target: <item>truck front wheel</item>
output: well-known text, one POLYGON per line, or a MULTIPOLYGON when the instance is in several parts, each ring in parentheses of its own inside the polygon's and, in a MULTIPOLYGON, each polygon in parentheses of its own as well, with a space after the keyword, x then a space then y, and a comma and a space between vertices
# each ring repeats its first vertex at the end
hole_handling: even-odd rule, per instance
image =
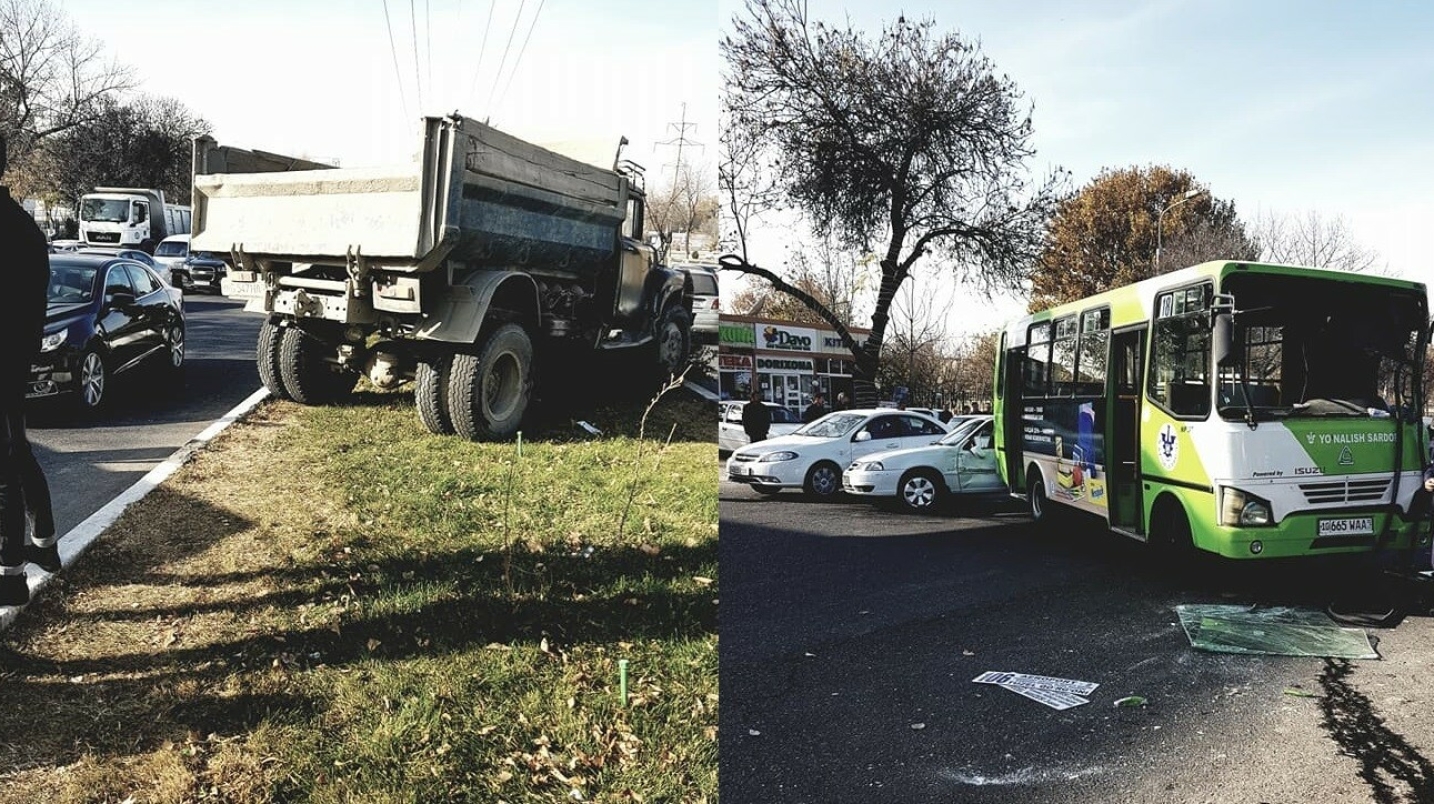
POLYGON ((655 330, 656 338, 656 358, 664 379, 681 373, 687 364, 690 350, 690 336, 691 320, 688 311, 677 305, 669 305, 663 312, 655 330))
POLYGON ((471 441, 501 440, 511 437, 518 431, 530 401, 533 381, 533 345, 527 332, 519 324, 508 323, 494 329, 473 353, 460 353, 454 356, 448 386, 448 410, 455 432, 471 441))
POLYGON ((324 358, 334 349, 329 344, 298 326, 283 328, 279 348, 279 368, 283 389, 293 401, 307 405, 321 405, 334 403, 353 390, 357 380, 357 375, 342 369, 324 358))
POLYGON ((415 400, 420 420, 431 433, 450 436, 456 432, 448 407, 448 389, 451 376, 453 359, 451 355, 439 355, 419 361, 416 374, 415 400))

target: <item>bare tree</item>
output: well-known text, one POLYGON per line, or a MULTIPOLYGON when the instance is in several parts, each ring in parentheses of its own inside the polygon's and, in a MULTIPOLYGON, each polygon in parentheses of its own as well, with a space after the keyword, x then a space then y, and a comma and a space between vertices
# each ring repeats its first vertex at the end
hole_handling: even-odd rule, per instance
POLYGON ((1261 248, 1260 259, 1267 262, 1314 266, 1354 272, 1372 271, 1381 267, 1378 253, 1359 244, 1354 238, 1342 216, 1327 218, 1314 210, 1301 215, 1283 215, 1268 213, 1261 215, 1257 222, 1255 236, 1261 248))
POLYGON ((734 20, 733 33, 720 43, 726 62, 728 125, 723 135, 745 152, 746 165, 770 163, 769 176, 783 201, 806 212, 821 235, 831 235, 845 248, 878 254, 881 273, 869 339, 858 345, 836 315, 770 270, 751 264, 746 257, 723 260, 726 267, 764 278, 782 292, 793 293, 832 326, 855 357, 858 403, 870 403, 894 296, 922 256, 938 253, 955 275, 985 292, 1020 286, 1039 252, 1043 225, 1055 203, 1056 178, 1032 189, 1026 185, 1026 163, 1033 154, 1029 114, 1018 106, 1021 96, 1011 79, 998 75, 977 44, 954 33, 936 35, 933 22, 899 19, 876 35, 808 20, 803 0, 746 0, 745 15, 734 20))
POLYGON ((914 400, 929 401, 939 391, 944 368, 953 350, 949 328, 955 299, 949 295, 942 297, 930 292, 930 285, 907 282, 892 305, 890 329, 886 353, 882 363, 883 387, 904 383, 914 400))
POLYGON ((103 108, 103 103, 134 87, 134 80, 130 70, 104 58, 100 43, 81 36, 63 12, 48 0, 0 0, 0 130, 9 140, 12 161, 27 155, 40 141, 95 119, 103 108))
MULTIPOLYGON (((784 273, 787 283, 816 299, 847 327, 855 326, 859 310, 869 299, 873 270, 871 257, 854 258, 849 252, 836 247, 828 240, 816 238, 795 251, 784 273)), ((793 295, 781 292, 767 283, 750 285, 732 297, 729 309, 738 314, 757 315, 822 326, 828 322, 793 295)))
POLYGON ((691 252, 691 235, 696 234, 711 238, 714 244, 717 236, 718 197, 710 163, 688 163, 679 165, 671 181, 659 187, 649 197, 647 220, 649 228, 659 236, 661 245, 659 257, 665 262, 675 244, 685 259, 691 252), (674 237, 681 234, 679 243, 674 243, 674 237))

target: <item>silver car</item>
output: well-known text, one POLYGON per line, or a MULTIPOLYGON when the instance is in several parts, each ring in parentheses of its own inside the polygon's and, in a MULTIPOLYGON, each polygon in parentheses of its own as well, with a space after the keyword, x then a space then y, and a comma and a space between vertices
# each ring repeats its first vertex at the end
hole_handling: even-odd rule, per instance
POLYGON ((692 320, 691 332, 693 340, 700 343, 716 343, 718 339, 720 310, 718 277, 714 268, 710 266, 694 265, 678 266, 690 276, 693 285, 692 320))

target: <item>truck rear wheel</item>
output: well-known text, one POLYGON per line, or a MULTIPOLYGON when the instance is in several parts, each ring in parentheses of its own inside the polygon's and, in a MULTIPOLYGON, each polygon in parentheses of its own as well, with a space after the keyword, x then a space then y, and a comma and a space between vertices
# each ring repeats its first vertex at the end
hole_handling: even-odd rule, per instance
POLYGON ((280 348, 282 329, 274 322, 265 322, 260 328, 257 341, 256 360, 259 376, 264 386, 275 399, 287 400, 292 399, 283 386, 280 368, 280 348))
POLYGON ((418 362, 415 385, 415 401, 420 420, 431 433, 450 436, 456 432, 448 407, 448 389, 451 376, 453 359, 451 355, 440 355, 418 362))
POLYGON ((473 353, 459 353, 453 357, 447 392, 449 414, 456 433, 471 441, 507 439, 518 431, 531 398, 533 374, 533 345, 527 332, 518 324, 508 323, 494 329, 473 353))
POLYGON ((290 326, 282 330, 279 349, 280 378, 284 389, 291 400, 307 405, 321 405, 333 403, 352 391, 357 380, 357 376, 324 359, 332 349, 329 344, 298 326, 290 326))

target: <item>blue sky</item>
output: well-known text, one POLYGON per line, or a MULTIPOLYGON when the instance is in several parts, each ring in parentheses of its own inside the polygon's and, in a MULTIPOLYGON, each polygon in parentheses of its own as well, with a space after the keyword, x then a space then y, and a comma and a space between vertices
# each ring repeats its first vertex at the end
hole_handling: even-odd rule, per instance
POLYGON ((649 167, 650 178, 670 152, 655 145, 672 137, 686 101, 691 138, 716 144, 717 89, 716 6, 712 0, 619 0, 602 4, 579 0, 386 0, 364 0, 143 0, 139 4, 99 0, 53 0, 86 36, 102 41, 108 54, 135 69, 143 91, 177 98, 211 122, 220 143, 339 160, 347 166, 406 161, 418 147, 418 117, 460 110, 519 136, 542 143, 589 141, 610 157, 621 134, 633 141, 626 155, 649 167))
MULTIPOLYGON (((1434 5, 1411 2, 1294 2, 1290 0, 1155 0, 1151 2, 1052 2, 952 0, 878 6, 809 0, 812 17, 875 30, 899 13, 936 20, 938 30, 955 29, 978 40, 999 71, 1011 76, 1032 106, 1038 173, 1055 164, 1071 170, 1074 187, 1086 183, 1105 167, 1162 164, 1189 170, 1218 197, 1234 201, 1242 215, 1317 213, 1327 218, 1343 217, 1360 244, 1378 251, 1392 273, 1434 283, 1434 270, 1423 235, 1434 218, 1434 5)), ((741 4, 722 0, 723 27, 741 4)), ((996 305, 1003 316, 1017 305, 996 305)))

